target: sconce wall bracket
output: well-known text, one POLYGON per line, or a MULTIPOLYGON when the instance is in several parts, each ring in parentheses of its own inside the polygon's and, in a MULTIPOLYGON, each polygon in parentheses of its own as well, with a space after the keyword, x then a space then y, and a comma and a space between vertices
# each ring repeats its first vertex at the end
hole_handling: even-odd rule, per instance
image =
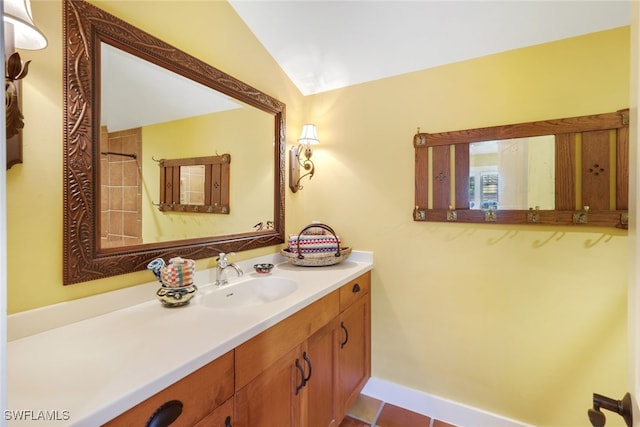
POLYGON ((17 52, 13 52, 9 57, 5 65, 5 90, 6 144, 7 148, 6 155, 7 164, 6 167, 8 171, 14 164, 22 163, 22 130, 24 126, 24 117, 21 111, 22 100, 20 95, 21 89, 21 81, 28 73, 28 69, 30 61, 23 62, 20 56, 17 52))
POLYGON ((310 180, 313 176, 315 171, 315 167, 313 163, 310 159, 312 152, 310 148, 306 147, 301 143, 298 147, 291 147, 289 154, 289 186, 292 192, 295 193, 299 190, 304 189, 300 182, 304 177, 309 176, 310 180), (301 168, 308 172, 301 175, 301 168), (304 159, 301 159, 301 156, 304 151, 304 159))
POLYGON ((21 109, 22 103, 21 96, 21 80, 27 75, 30 61, 22 61, 15 49, 39 50, 47 47, 47 39, 34 24, 31 12, 30 0, 4 0, 3 5, 4 38, 5 90, 6 141, 7 169, 18 163, 22 163, 22 130, 24 126, 21 109))

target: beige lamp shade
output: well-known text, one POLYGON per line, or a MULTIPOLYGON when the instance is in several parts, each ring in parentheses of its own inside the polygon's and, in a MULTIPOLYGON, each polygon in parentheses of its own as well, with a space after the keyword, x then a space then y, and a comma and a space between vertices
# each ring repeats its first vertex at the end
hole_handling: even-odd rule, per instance
POLYGON ((4 14, 3 18, 5 22, 13 25, 14 39, 14 47, 21 49, 36 50, 45 48, 47 45, 47 40, 43 33, 36 28, 32 18, 31 11, 30 0, 4 0, 4 14))
POLYGON ((298 143, 307 145, 314 144, 319 144, 319 140, 317 135, 316 126, 313 124, 304 124, 301 133, 298 143))

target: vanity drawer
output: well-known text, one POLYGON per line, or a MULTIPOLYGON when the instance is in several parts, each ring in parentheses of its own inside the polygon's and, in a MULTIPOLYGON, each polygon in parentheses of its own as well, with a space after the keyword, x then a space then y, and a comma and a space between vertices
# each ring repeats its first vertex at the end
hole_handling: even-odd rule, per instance
POLYGON ((366 273, 342 286, 339 290, 340 294, 340 311, 342 312, 360 298, 369 293, 371 285, 371 272, 366 272, 366 273))
POLYGON ((339 314, 339 294, 336 290, 278 323, 246 342, 235 348, 236 362, 236 390, 239 390, 277 361, 290 350, 301 343, 339 314))
POLYGON ((168 402, 176 400, 182 403, 182 412, 171 426, 192 426, 230 398, 234 392, 234 355, 231 351, 175 383, 105 424, 106 427, 123 426, 144 426, 159 408, 168 402))

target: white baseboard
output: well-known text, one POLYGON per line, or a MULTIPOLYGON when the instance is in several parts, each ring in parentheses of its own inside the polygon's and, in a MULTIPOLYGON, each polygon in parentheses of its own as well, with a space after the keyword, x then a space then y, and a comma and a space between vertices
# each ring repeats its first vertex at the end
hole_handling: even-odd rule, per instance
POLYGON ((380 379, 371 377, 361 393, 366 395, 420 414, 452 424, 459 427, 535 427, 530 424, 525 423, 449 400, 380 379))

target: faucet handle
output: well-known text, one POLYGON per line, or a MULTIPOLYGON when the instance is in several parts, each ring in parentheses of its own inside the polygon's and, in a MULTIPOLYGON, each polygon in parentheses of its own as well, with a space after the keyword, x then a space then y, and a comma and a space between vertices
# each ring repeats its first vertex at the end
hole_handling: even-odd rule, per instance
POLYGON ((226 254, 221 252, 216 260, 218 264, 218 266, 223 268, 227 266, 227 261, 226 254))
POLYGON ((226 254, 221 252, 218 257, 217 259, 218 265, 219 267, 223 268, 227 267, 228 263, 227 255, 228 256, 234 256, 235 254, 234 252, 226 254))

